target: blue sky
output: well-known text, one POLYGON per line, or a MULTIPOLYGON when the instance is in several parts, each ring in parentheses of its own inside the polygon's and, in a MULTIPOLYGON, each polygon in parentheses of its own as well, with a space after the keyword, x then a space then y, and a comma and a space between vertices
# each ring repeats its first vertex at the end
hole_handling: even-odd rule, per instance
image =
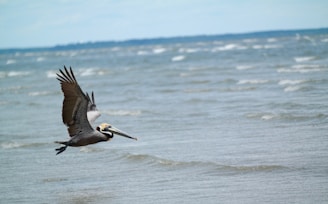
POLYGON ((165 0, 95 0, 91 1, 73 0, 0 0, 0 48, 18 48, 51 46, 70 43, 94 41, 121 40, 146 38, 180 36, 186 36, 204 34, 215 34, 238 33, 284 29, 295 29, 328 27, 328 0, 322 0, 165 0))

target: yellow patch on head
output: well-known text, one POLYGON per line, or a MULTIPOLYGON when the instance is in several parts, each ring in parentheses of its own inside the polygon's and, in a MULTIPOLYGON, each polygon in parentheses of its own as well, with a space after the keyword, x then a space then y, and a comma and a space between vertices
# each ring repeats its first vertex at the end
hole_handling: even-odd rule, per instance
POLYGON ((107 123, 103 123, 99 125, 100 130, 104 130, 106 128, 110 127, 111 125, 107 123))

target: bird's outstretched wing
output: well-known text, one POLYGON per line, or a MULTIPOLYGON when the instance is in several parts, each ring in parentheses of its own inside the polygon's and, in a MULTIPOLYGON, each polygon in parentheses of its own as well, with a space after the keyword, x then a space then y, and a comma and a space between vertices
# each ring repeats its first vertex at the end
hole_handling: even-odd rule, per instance
POLYGON ((93 93, 92 91, 91 96, 91 98, 87 92, 86 94, 89 101, 88 105, 87 116, 88 120, 91 124, 94 123, 95 120, 101 115, 96 106, 94 96, 94 92, 93 93))
POLYGON ((68 126, 68 130, 70 137, 74 136, 80 132, 88 132, 93 130, 88 120, 87 116, 87 112, 89 104, 89 100, 88 95, 84 94, 77 82, 71 67, 69 71, 64 65, 64 70, 59 70, 60 74, 57 73, 57 78, 60 82, 62 90, 64 94, 64 98, 62 111, 62 115, 63 123, 68 126))

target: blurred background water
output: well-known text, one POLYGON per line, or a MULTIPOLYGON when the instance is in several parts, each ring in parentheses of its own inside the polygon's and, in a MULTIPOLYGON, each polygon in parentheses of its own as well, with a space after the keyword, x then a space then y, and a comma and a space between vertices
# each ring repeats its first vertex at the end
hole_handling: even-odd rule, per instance
POLYGON ((119 43, 91 43, 59 46, 51 48, 12 50, 0 50, 0 109, 1 113, 0 146, 0 185, 1 203, 227 203, 328 203, 328 102, 328 29, 288 32, 273 32, 220 36, 208 36, 131 41, 119 43), (111 142, 78 148, 70 148, 56 157, 54 149, 59 146, 52 141, 68 139, 68 135, 61 118, 62 94, 55 74, 64 65, 72 67, 83 91, 94 91, 97 105, 102 114, 95 125, 108 122, 130 134, 139 138, 138 142, 117 136, 111 142))

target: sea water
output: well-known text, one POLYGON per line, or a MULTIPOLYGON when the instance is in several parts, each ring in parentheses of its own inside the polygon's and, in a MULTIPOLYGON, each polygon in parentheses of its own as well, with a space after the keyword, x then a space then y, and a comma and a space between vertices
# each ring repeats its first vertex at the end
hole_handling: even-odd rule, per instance
POLYGON ((187 40, 183 38, 146 41, 109 45, 98 43, 96 47, 93 43, 70 46, 60 46, 49 49, 2 50, 0 56, 0 182, 0 203, 328 203, 328 30, 323 30, 288 32, 273 32, 220 36, 204 36, 187 40), (117 136, 111 141, 78 148, 69 147, 65 152, 56 156, 55 148, 60 147, 52 141, 69 139, 66 128, 62 122, 61 113, 63 96, 56 74, 64 65, 71 66, 83 91, 94 91, 97 106, 102 115, 93 126, 106 122, 140 139, 136 141, 117 136))

